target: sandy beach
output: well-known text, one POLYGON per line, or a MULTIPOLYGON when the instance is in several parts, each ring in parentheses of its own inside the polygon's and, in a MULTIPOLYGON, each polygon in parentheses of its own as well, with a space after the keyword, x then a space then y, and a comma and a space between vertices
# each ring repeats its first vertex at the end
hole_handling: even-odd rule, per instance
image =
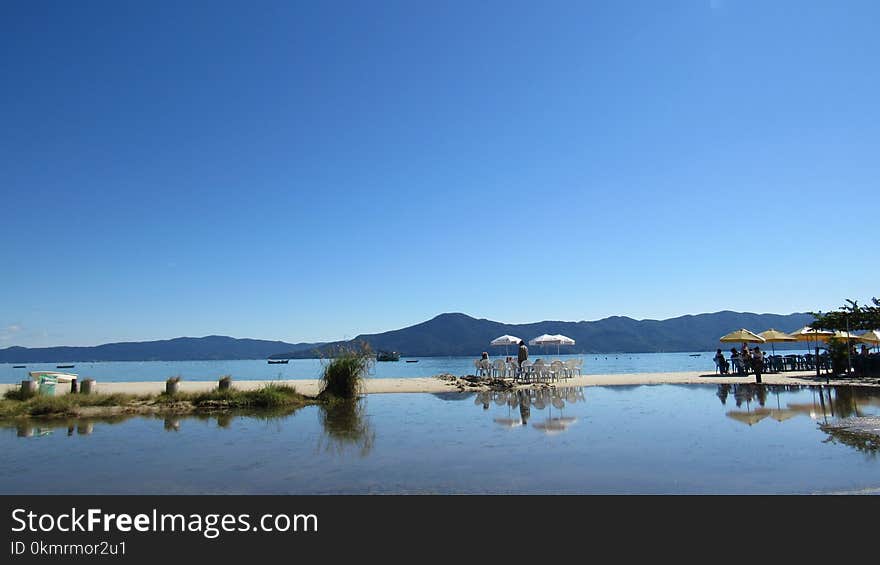
MULTIPOLYGON (((755 383, 754 376, 720 375, 701 372, 670 372, 666 373, 645 373, 586 375, 552 383, 556 386, 621 386, 672 384, 714 384, 755 383)), ((452 392, 461 390, 462 380, 446 380, 436 377, 415 377, 411 378, 366 378, 366 394, 405 393, 429 393, 452 392)), ((165 381, 137 382, 97 382, 97 392, 104 394, 119 393, 141 395, 159 394, 165 390, 165 381)), ((270 383, 293 385, 303 395, 314 396, 319 392, 319 381, 315 379, 302 380, 235 380, 233 386, 241 390, 253 390, 270 383)), ((812 385, 827 384, 824 375, 818 379, 813 371, 761 375, 763 383, 773 385, 812 385)), ((209 391, 217 386, 217 381, 180 381, 181 392, 196 392, 209 391)), ((880 386, 880 380, 873 378, 848 379, 844 378, 831 378, 830 384, 843 385, 880 386)), ((0 393, 19 384, 0 384, 0 393)), ((473 390, 485 388, 477 386, 473 390)))

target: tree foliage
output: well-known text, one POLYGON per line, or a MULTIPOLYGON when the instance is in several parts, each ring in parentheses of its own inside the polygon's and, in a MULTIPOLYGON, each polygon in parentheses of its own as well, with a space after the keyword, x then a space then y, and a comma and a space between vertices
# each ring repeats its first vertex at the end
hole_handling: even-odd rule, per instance
POLYGON ((815 329, 842 331, 851 331, 880 329, 880 299, 874 297, 871 306, 861 306, 855 301, 847 299, 847 304, 834 311, 826 313, 811 312, 815 319, 811 326, 815 329))

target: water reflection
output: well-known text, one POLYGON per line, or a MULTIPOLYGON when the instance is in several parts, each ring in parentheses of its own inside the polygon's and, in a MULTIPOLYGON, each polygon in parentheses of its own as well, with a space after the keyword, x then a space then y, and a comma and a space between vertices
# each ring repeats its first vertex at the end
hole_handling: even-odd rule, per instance
MULTIPOLYGON (((0 428, 14 428, 18 438, 32 438, 46 436, 56 433, 64 433, 68 436, 88 436, 94 434, 97 423, 99 432, 101 425, 114 425, 136 418, 162 421, 162 429, 166 432, 181 432, 186 426, 187 421, 216 421, 217 429, 230 430, 237 419, 253 419, 281 423, 301 408, 283 408, 274 410, 244 411, 232 411, 200 414, 120 415, 104 417, 42 419, 12 422, 0 420, 0 428)), ((340 401, 316 406, 319 421, 324 433, 319 446, 328 450, 340 452, 354 446, 363 457, 370 452, 375 442, 375 433, 366 414, 366 399, 351 401, 340 401)))
POLYGON ((340 453, 345 451, 349 448, 356 448, 362 457, 368 455, 372 449, 375 441, 375 433, 366 414, 366 398, 352 400, 341 400, 319 405, 319 419, 325 434, 321 445, 327 450, 340 453))
POLYGON ((533 428, 548 434, 554 434, 564 431, 578 420, 575 416, 564 416, 563 411, 567 405, 585 401, 584 387, 558 387, 554 388, 522 389, 504 391, 482 392, 477 394, 474 403, 488 410, 490 403, 507 407, 507 417, 494 417, 492 421, 503 428, 512 428, 528 426, 532 415, 532 408, 541 411, 547 410, 547 417, 531 424, 533 428), (553 412, 554 409, 558 411, 555 416, 553 412))
POLYGON ((719 384, 716 395, 725 406, 728 396, 733 393, 737 408, 745 407, 745 411, 732 411, 727 414, 752 413, 771 417, 781 422, 799 414, 807 415, 812 419, 826 421, 831 418, 861 417, 868 406, 880 406, 880 391, 877 387, 792 385, 766 385, 750 383, 746 384, 719 384), (786 393, 800 392, 808 389, 812 396, 811 402, 782 402, 781 397, 786 393), (772 393, 775 407, 765 408, 770 394, 772 393), (752 402, 758 406, 752 407, 752 402))

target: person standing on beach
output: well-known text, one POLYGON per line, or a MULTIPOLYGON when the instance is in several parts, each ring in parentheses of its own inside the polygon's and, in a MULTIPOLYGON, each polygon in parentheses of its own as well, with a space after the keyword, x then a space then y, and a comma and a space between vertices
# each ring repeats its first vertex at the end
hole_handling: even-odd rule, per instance
POLYGON ((523 340, 519 341, 518 360, 518 364, 521 368, 523 362, 528 359, 528 350, 523 340))
POLYGON ((755 373, 756 383, 762 383, 761 376, 762 371, 763 367, 763 355, 761 351, 757 345, 753 350, 752 361, 752 366, 755 373))

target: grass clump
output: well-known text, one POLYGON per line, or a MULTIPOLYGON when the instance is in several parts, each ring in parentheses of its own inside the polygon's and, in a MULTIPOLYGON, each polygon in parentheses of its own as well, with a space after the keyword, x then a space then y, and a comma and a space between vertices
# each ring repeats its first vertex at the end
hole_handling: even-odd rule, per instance
POLYGON ((4 400, 0 402, 0 417, 43 416, 69 416, 76 415, 78 407, 93 407, 124 406, 144 397, 122 394, 90 395, 67 394, 58 396, 36 395, 22 400, 18 400, 22 395, 10 394, 9 390, 4 396, 4 400))
POLYGON ((321 390, 318 398, 354 399, 363 392, 363 382, 375 360, 375 356, 369 345, 365 342, 356 347, 341 347, 334 351, 331 358, 324 363, 323 371, 321 377, 321 390))
POLYGON ((189 402, 198 408, 277 408, 305 404, 305 397, 297 392, 295 388, 289 385, 270 383, 256 390, 243 391, 230 388, 226 389, 216 388, 208 392, 196 393, 179 393, 172 395, 163 393, 156 398, 158 402, 164 404, 183 402, 189 402))

